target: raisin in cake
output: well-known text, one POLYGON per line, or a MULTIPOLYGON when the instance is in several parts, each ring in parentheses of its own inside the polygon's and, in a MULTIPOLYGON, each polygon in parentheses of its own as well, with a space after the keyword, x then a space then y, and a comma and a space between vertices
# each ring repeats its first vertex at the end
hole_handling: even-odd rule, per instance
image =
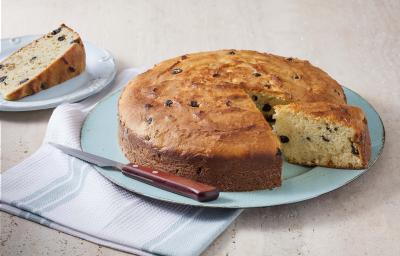
POLYGON ((370 156, 370 140, 366 118, 360 108, 352 106, 322 102, 314 103, 294 103, 287 105, 282 105, 274 107, 276 112, 274 116, 275 120, 274 130, 279 137, 282 145, 281 148, 284 155, 289 162, 305 165, 314 165, 338 168, 350 168, 359 169, 367 167, 370 156))
POLYGON ((222 50, 218 51, 190 54, 164 61, 129 82, 120 96, 118 109, 119 123, 119 141, 125 156, 132 162, 175 174, 213 185, 224 191, 245 191, 272 188, 280 185, 282 160, 279 141, 266 120, 272 121, 273 108, 277 105, 300 101, 309 102, 322 101, 334 103, 345 104, 346 100, 341 86, 327 74, 306 61, 247 50, 222 50))
POLYGON ((62 24, 59 28, 38 39, 23 47, 8 57, 0 63, 0 92, 6 100, 16 100, 54 86, 78 75, 85 70, 85 52, 83 43, 78 34, 64 24, 62 24))

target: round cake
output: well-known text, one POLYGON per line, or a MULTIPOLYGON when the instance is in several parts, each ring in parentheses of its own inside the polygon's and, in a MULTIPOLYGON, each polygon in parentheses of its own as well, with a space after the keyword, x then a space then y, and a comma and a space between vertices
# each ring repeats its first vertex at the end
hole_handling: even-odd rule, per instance
POLYGON ((282 159, 279 140, 272 131, 270 124, 274 122, 272 117, 274 106, 296 102, 312 102, 321 101, 342 104, 346 103, 345 95, 340 85, 325 72, 306 61, 247 50, 221 50, 189 54, 164 61, 131 80, 121 94, 118 107, 119 129, 119 140, 122 150, 129 161, 216 186, 223 191, 246 191, 273 188, 281 185, 282 159))

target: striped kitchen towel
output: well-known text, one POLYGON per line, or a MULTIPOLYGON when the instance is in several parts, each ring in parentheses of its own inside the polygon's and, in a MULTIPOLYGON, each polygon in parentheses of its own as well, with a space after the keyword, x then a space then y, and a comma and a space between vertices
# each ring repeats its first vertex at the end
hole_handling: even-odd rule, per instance
POLYGON ((128 69, 120 73, 113 84, 100 93, 78 103, 64 104, 55 109, 50 119, 44 141, 38 151, 18 165, 4 172, 1 176, 1 195, 0 210, 37 222, 54 229, 106 246, 141 255, 157 254, 168 255, 197 255, 207 248, 218 235, 240 214, 241 210, 219 209, 194 207, 174 204, 147 198, 127 191, 111 183, 96 171, 91 165, 62 153, 46 143, 50 141, 80 149, 80 132, 82 124, 87 114, 99 100, 112 91, 122 87, 129 80, 140 71, 135 69, 128 69))

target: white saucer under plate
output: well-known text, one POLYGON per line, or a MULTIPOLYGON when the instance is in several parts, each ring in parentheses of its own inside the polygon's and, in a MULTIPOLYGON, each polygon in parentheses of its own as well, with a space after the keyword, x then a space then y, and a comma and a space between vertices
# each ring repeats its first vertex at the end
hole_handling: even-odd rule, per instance
MULTIPOLYGON (((51 108, 67 102, 69 103, 79 101, 93 94, 97 93, 112 82, 116 74, 116 64, 110 53, 106 50, 98 47, 89 42, 84 41, 86 56, 86 69, 83 73, 76 77, 58 85, 30 96, 21 99, 16 101, 8 101, 0 96, 0 111, 27 111, 51 108)), ((40 35, 29 35, 25 36, 6 39, 1 39, 1 44, 0 59, 2 60, 20 48, 40 37, 40 35)))

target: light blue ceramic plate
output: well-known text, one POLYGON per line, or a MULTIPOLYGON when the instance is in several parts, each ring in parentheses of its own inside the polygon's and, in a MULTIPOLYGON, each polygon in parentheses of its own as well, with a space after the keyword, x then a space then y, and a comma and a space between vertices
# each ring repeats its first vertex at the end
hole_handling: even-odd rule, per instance
MULTIPOLYGON (((54 107, 66 102, 76 102, 98 92, 113 81, 116 73, 116 65, 114 60, 108 51, 97 47, 90 42, 84 41, 86 56, 86 70, 78 76, 56 86, 16 101, 9 101, 5 100, 0 96, 0 111, 26 111, 50 108, 54 107)), ((1 45, 0 60, 2 60, 17 50, 41 36, 37 35, 34 36, 25 36, 6 39, 1 39, 1 45)))
MULTIPOLYGON (((217 200, 203 203, 159 189, 138 181, 128 178, 117 171, 111 171, 106 169, 96 168, 99 172, 114 183, 130 191, 153 198, 165 201, 183 204, 207 207, 240 208, 261 207, 291 203, 313 198, 338 188, 353 180, 365 172, 367 170, 343 170, 320 167, 311 168, 290 164, 285 162, 283 168, 283 183, 281 187, 273 190, 263 190, 248 192, 223 192, 217 200)), ((88 116, 82 128, 81 143, 83 150, 92 153, 122 162, 128 162, 119 148, 117 137, 117 101, 120 94, 120 90, 102 101, 95 108, 88 116)), ((344 88, 349 104, 358 106, 362 108, 367 116, 371 138, 372 150, 372 156, 369 165, 372 166, 379 156, 383 148, 384 142, 384 129, 383 124, 378 114, 369 103, 357 94, 349 89, 344 88)))

